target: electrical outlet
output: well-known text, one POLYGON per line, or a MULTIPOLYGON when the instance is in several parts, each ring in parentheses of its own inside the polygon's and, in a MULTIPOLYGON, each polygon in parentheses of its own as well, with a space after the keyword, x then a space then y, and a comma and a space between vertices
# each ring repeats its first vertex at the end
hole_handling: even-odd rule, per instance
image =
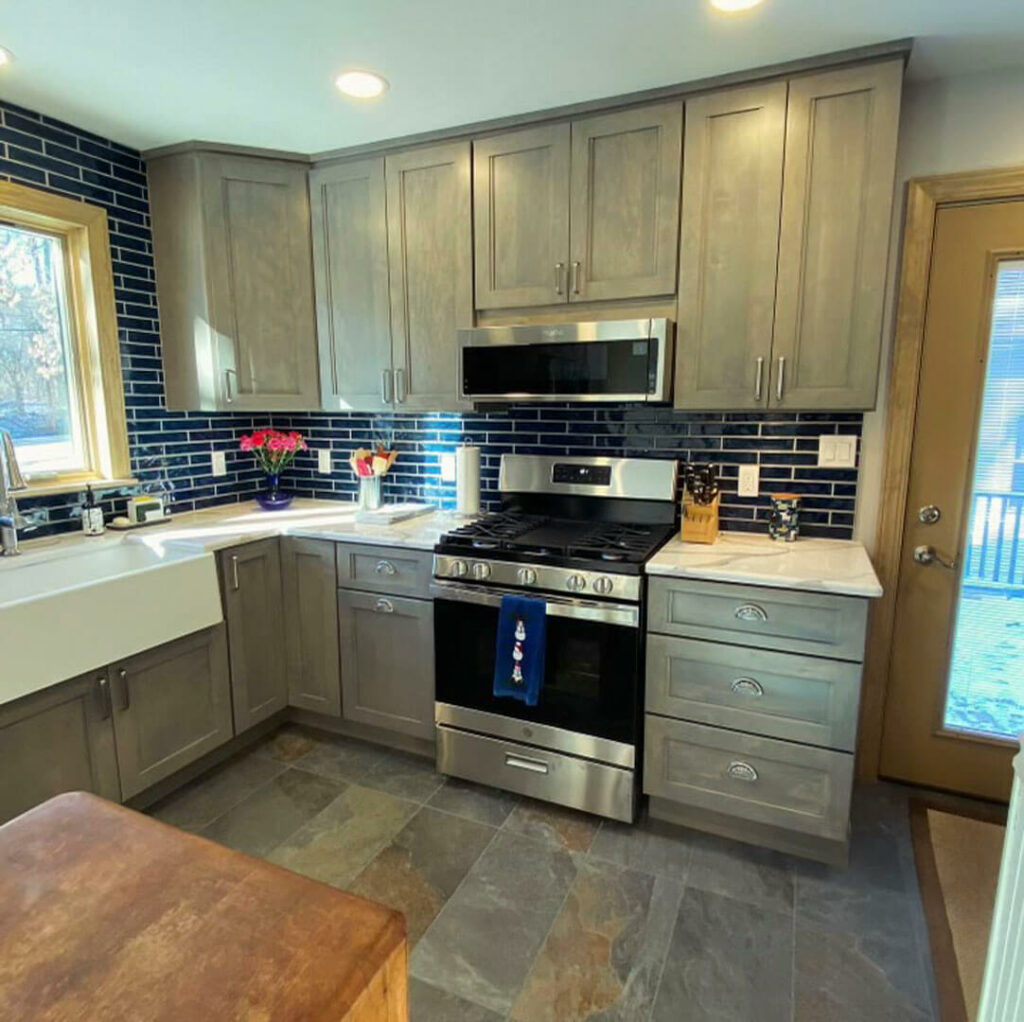
POLYGON ((830 434, 819 436, 818 467, 843 468, 855 468, 857 453, 857 435, 830 434))
POLYGON ((738 496, 743 497, 757 497, 759 492, 759 466, 756 464, 744 464, 739 467, 738 482, 738 496))
POLYGON ((225 451, 213 451, 211 455, 211 467, 213 476, 223 476, 227 475, 226 455, 225 451))
POLYGON ((317 453, 318 463, 318 472, 321 474, 331 474, 332 470, 332 461, 330 449, 319 449, 317 453))
POLYGON ((456 461, 454 453, 442 453, 439 458, 441 482, 456 482, 456 461))

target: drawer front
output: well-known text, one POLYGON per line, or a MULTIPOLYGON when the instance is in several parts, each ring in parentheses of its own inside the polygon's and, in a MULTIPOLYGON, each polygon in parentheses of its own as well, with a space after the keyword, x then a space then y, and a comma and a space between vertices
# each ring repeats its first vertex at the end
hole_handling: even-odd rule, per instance
POLYGON ((654 577, 650 583, 649 631, 657 633, 856 661, 863 660, 868 601, 863 598, 712 582, 654 577))
POLYGON ((749 733, 853 752, 855 740, 862 665, 856 663, 766 651, 652 634, 647 639, 646 708, 649 712, 695 722, 721 726, 749 733))
POLYGON ((768 825, 836 840, 846 838, 853 771, 853 755, 820 749, 650 715, 646 715, 646 737, 644 791, 650 795, 768 825))
POLYGON ((338 585, 342 588, 428 598, 433 556, 431 552, 379 546, 338 543, 337 548, 338 585))

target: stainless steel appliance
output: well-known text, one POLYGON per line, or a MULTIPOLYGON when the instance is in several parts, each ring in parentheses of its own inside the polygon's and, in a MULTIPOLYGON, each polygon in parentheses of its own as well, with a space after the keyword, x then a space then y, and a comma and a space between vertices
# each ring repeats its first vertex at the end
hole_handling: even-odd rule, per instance
POLYGON ((674 331, 672 322, 666 319, 635 320, 512 326, 458 330, 460 388, 463 399, 486 404, 525 400, 538 401, 627 401, 668 402, 671 397, 674 331))
POLYGON ((635 819, 642 707, 644 595, 643 563, 676 529, 676 461, 504 455, 500 475, 502 509, 443 536, 435 548, 433 580, 436 684, 437 764, 441 772, 626 821, 635 819), (537 707, 492 695, 496 637, 502 594, 530 594, 546 601, 547 634, 544 684, 537 707))

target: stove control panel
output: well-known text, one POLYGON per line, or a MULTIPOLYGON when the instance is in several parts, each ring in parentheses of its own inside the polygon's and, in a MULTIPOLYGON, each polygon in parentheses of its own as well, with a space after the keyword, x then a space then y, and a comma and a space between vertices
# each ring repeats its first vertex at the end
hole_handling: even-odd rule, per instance
POLYGON ((557 483, 590 485, 608 487, 611 482, 611 467, 606 465, 593 465, 573 463, 556 463, 552 469, 552 482, 557 483))

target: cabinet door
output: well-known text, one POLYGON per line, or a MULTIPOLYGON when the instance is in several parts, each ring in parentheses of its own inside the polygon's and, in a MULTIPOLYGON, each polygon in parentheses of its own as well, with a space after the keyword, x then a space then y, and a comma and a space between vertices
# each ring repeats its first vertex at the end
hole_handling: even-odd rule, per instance
POLYGON ((678 102, 601 115, 572 123, 571 226, 569 293, 570 302, 672 294, 676 291, 681 162, 682 104, 678 102))
POLYGON ((114 695, 114 726, 123 798, 128 799, 228 741, 233 735, 227 651, 224 625, 218 625, 126 659, 110 668, 110 680, 114 695))
POLYGON ((395 405, 414 409, 445 410, 463 407, 458 400, 458 366, 456 330, 473 326, 472 222, 469 142, 458 142, 386 157, 387 215, 395 405))
POLYGON ((770 405, 780 408, 865 409, 875 406, 903 64, 899 60, 800 77, 790 82, 770 405))
POLYGON ((432 740, 434 736, 434 701, 433 604, 427 601, 341 590, 338 594, 344 719, 432 740))
POLYGON ((786 119, 787 84, 783 82, 707 95, 687 102, 681 232, 674 406, 687 409, 729 409, 760 408, 766 406, 772 339, 786 119))
POLYGON ((476 308, 484 309, 548 305, 566 302, 569 239, 570 127, 567 123, 527 129, 473 142, 473 189, 476 290, 476 308))
POLYGON ((289 697, 282 637, 282 595, 280 549, 276 538, 233 547, 220 553, 220 567, 228 632, 232 697, 236 733, 240 734, 286 706, 289 697))
POLYGON ((281 559, 286 657, 289 705, 335 716, 341 715, 338 621, 335 605, 337 580, 334 543, 288 536, 281 539, 281 559))
POLYGON ((316 294, 316 310, 320 352, 322 406, 329 410, 375 410, 390 406, 392 401, 387 236, 384 159, 376 158, 320 167, 309 173, 316 294))
POLYGON ((0 709, 0 824, 61 792, 85 790, 115 801, 121 798, 115 750, 110 692, 106 670, 102 669, 42 692, 23 698, 0 709))
POLYGON ((206 235, 206 268, 222 397, 221 406, 241 410, 298 410, 318 408, 318 379, 308 198, 304 165, 205 153, 201 158, 203 222, 206 235))

